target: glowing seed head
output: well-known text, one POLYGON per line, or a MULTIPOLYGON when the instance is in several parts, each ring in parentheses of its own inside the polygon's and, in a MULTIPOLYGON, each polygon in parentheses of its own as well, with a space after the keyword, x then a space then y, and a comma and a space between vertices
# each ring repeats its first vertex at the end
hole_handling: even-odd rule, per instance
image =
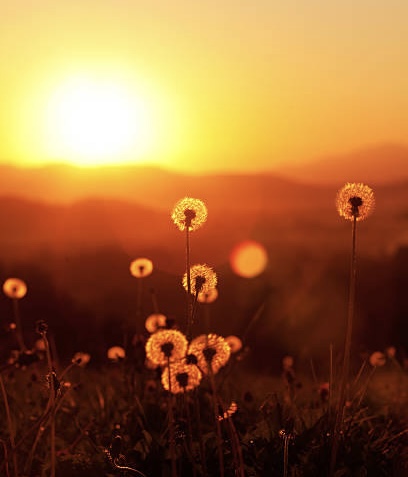
POLYGON ((72 363, 76 364, 79 366, 84 366, 89 362, 91 358, 90 354, 82 352, 76 352, 72 359, 72 363))
POLYGON ((26 283, 22 280, 17 278, 8 278, 3 284, 3 291, 7 297, 14 299, 21 299, 26 295, 27 291, 27 287, 26 283))
POLYGON ((352 220, 361 221, 368 217, 374 210, 375 204, 374 191, 368 186, 361 183, 346 183, 344 187, 338 191, 336 199, 336 207, 340 216, 348 220, 352 220))
POLYGON ((231 348, 224 338, 215 334, 209 334, 207 335, 203 334, 193 339, 190 344, 187 354, 196 356, 198 366, 204 374, 208 374, 211 370, 214 374, 218 372, 220 368, 226 365, 231 355, 231 348))
MULTIPOLYGON (((213 269, 205 264, 199 264, 193 265, 190 269, 190 275, 191 293, 193 294, 208 293, 210 290, 215 288, 217 284, 217 276, 213 269)), ((188 290, 188 278, 186 272, 183 277, 183 286, 187 292, 188 290)))
POLYGON ((200 384, 202 377, 201 371, 194 365, 181 361, 170 363, 170 369, 167 365, 163 370, 161 379, 164 389, 173 393, 181 393, 190 391, 196 388, 200 384))
POLYGON ((201 303, 205 303, 208 304, 214 302, 218 297, 218 289, 216 288, 210 288, 204 292, 200 291, 197 297, 197 301, 201 303))
POLYGON ((167 318, 165 315, 158 313, 154 313, 150 315, 146 318, 145 325, 146 330, 150 333, 152 333, 156 332, 159 328, 163 328, 166 326, 167 322, 167 318))
POLYGON ((107 356, 111 361, 115 361, 116 362, 121 360, 125 358, 126 354, 125 349, 119 346, 114 346, 110 348, 109 348, 107 352, 107 356))
POLYGON ((374 352, 370 355, 369 360, 370 364, 374 367, 382 366, 385 365, 386 361, 386 357, 384 353, 377 351, 375 352, 374 352))
POLYGON ((130 271, 131 275, 137 278, 142 278, 148 276, 152 273, 153 269, 153 265, 152 261, 146 258, 139 258, 134 260, 133 260, 130 265, 130 271))
POLYGON ((242 348, 242 343, 241 339, 234 335, 230 335, 225 338, 225 340, 228 344, 230 347, 232 355, 233 354, 241 350, 242 348))
POLYGON ((171 217, 175 225, 182 231, 187 228, 190 231, 195 231, 203 225, 207 218, 207 209, 203 201, 194 198, 186 197, 176 203, 173 209, 171 217))
POLYGON ((154 363, 163 366, 167 365, 169 361, 174 362, 180 360, 185 357, 188 345, 187 339, 184 334, 177 330, 173 330, 161 329, 151 335, 146 343, 145 349, 147 358, 154 363))

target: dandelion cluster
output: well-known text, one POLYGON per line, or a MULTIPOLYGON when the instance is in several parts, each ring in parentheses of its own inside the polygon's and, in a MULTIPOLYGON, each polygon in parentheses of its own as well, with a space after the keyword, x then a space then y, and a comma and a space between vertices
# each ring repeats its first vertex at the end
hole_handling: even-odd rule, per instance
POLYGON ((183 232, 186 228, 190 231, 194 231, 201 227, 205 222, 207 218, 207 209, 203 201, 194 198, 186 197, 176 203, 172 212, 171 217, 175 225, 183 232))
POLYGON ((347 183, 337 192, 336 205, 339 215, 348 220, 353 220, 360 221, 365 219, 373 212, 375 204, 374 192, 370 187, 362 183, 347 183))

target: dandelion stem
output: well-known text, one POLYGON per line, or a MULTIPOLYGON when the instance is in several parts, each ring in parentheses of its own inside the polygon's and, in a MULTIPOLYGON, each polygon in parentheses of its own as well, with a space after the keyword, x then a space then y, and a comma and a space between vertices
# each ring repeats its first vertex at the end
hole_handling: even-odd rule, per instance
POLYGON ((218 454, 220 477, 224 477, 224 463, 222 443, 222 435, 218 411, 218 403, 217 392, 215 384, 214 374, 210 362, 208 368, 209 375, 212 392, 214 416, 216 426, 217 446, 218 450, 218 454))
POLYGON ((189 226, 185 226, 186 234, 186 266, 187 286, 186 305, 187 325, 187 329, 186 334, 188 339, 192 338, 191 337, 192 315, 191 292, 191 284, 190 261, 190 239, 189 226))
POLYGON ((340 434, 342 430, 346 397, 347 385, 349 377, 350 363, 350 356, 354 315, 355 295, 357 269, 356 262, 356 231, 357 215, 354 214, 352 222, 352 245, 350 269, 349 291, 348 302, 348 310, 346 326, 346 332, 344 345, 342 369, 340 382, 338 402, 336 412, 336 417, 333 434, 330 465, 330 476, 334 475, 338 450, 340 434))
POLYGON ((171 376, 170 359, 168 356, 167 361, 167 365, 169 385, 168 404, 169 435, 170 454, 171 460, 171 473, 172 477, 177 477, 176 458, 175 433, 174 423, 173 400, 173 396, 171 386, 171 376))
POLYGON ((18 299, 14 297, 13 302, 13 313, 16 326, 16 330, 15 328, 17 342, 21 351, 23 351, 27 349, 25 345, 22 330, 21 321, 20 316, 18 299))

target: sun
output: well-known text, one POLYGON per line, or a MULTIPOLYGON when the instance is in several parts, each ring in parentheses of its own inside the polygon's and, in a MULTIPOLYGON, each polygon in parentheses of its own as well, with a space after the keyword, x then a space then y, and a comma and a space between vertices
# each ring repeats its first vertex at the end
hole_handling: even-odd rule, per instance
POLYGON ((142 160, 151 152, 155 141, 155 131, 152 107, 146 98, 137 94, 124 83, 97 78, 77 77, 64 81, 51 96, 47 110, 47 138, 49 147, 53 156, 60 160, 82 166, 88 166, 105 164, 120 163, 142 160))

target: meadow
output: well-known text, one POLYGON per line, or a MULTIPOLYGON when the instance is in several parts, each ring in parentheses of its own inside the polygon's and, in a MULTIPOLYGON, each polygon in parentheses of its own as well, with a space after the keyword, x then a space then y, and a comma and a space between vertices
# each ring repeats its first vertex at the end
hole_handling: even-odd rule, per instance
MULTIPOLYGON (((209 225, 214 204, 213 225, 194 226, 197 202, 181 209, 181 220, 174 211, 141 210, 116 202, 85 201, 80 206, 36 206, 26 215, 24 200, 6 199, 21 211, 7 222, 17 230, 18 241, 2 235, 3 246, 14 244, 1 266, 5 292, 0 304, 2 317, 1 415, 2 421, 0 474, 8 477, 132 475, 159 476, 404 476, 408 473, 407 380, 404 285, 406 278, 403 244, 399 243, 405 222, 396 222, 378 196, 375 214, 358 226, 358 247, 352 247, 349 222, 340 218, 326 189, 310 197, 308 213, 303 202, 296 209, 296 194, 285 204, 286 210, 260 208, 261 200, 254 207, 242 200, 220 209, 215 195, 207 203, 209 225), (231 245, 250 236, 267 246, 269 260, 265 269, 251 278, 231 272, 231 245), (19 214, 37 225, 29 246, 20 228, 28 225, 15 219, 19 214), (357 256, 357 283, 350 272, 351 248, 357 256), (53 247, 38 246, 47 234, 53 234, 53 247), (113 232, 120 249, 105 244, 113 232), (350 316, 354 320, 351 343, 347 344, 350 316), (135 231, 123 233, 136 220, 135 231), (219 293, 214 302, 211 294, 214 287, 219 293), (385 238, 383 230, 396 232, 385 238), (13 277, 25 279, 7 283, 13 277)), ((392 214, 403 215, 403 207, 392 214)))

